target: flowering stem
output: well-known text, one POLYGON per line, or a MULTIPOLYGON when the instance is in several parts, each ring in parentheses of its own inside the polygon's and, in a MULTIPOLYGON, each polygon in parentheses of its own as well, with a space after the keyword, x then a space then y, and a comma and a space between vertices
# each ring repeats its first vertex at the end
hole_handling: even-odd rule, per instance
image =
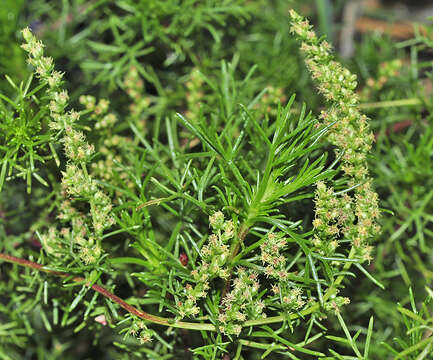
MULTIPOLYGON (((216 331, 216 327, 212 324, 206 323, 195 323, 176 321, 173 319, 156 316, 137 309, 101 286, 94 284, 90 288, 116 303, 130 313, 138 317, 153 323, 170 327, 204 331, 216 331)), ((313 305, 297 313, 290 314, 289 316, 276 316, 246 321, 243 325, 243 327, 257 326, 274 323, 282 322, 288 318, 292 320, 299 318, 320 310, 320 303, 314 303, 313 305)), ((71 274, 64 272, 52 270, 48 269, 42 265, 28 260, 1 253, 0 254, 0 259, 7 262, 27 267, 53 275, 64 277, 71 277, 71 274)), ((323 296, 325 301, 335 294, 337 287, 345 277, 341 274, 323 296)), ((72 281, 81 283, 86 281, 83 277, 73 276, 72 281)), ((347 262, 342 270, 347 271, 350 267, 352 262, 347 262)), ((353 246, 348 257, 352 258, 355 253, 353 246)))
MULTIPOLYGON (((320 309, 320 303, 315 303, 315 304, 303 310, 298 313, 291 314, 287 317, 288 316, 277 316, 247 321, 243 325, 244 327, 249 326, 254 326, 275 323, 281 322, 287 319, 293 320, 315 312, 320 309)), ((323 296, 323 301, 325 302, 333 295, 337 292, 337 286, 341 283, 345 276, 340 274, 330 288, 328 288, 326 292, 323 296)), ((352 264, 353 263, 349 261, 344 264, 343 270, 344 272, 349 270, 352 264)), ((352 259, 354 256, 356 251, 354 247, 352 247, 349 254, 349 259, 352 259)))
POLYGON ((238 253, 241 246, 245 238, 249 231, 250 226, 248 226, 246 222, 242 224, 239 230, 238 239, 234 245, 231 254, 230 253, 229 264, 235 258, 238 253))
MULTIPOLYGON (((193 323, 177 321, 170 319, 149 314, 138 309, 129 304, 100 285, 92 284, 91 288, 105 297, 116 303, 130 313, 147 321, 157 324, 178 328, 207 331, 216 331, 215 326, 207 323, 193 323)), ((72 281, 79 283, 85 283, 87 279, 77 276, 73 276, 65 272, 52 270, 48 269, 42 265, 28 260, 1 253, 0 254, 0 259, 7 262, 30 268, 50 274, 62 277, 72 277, 72 281)))

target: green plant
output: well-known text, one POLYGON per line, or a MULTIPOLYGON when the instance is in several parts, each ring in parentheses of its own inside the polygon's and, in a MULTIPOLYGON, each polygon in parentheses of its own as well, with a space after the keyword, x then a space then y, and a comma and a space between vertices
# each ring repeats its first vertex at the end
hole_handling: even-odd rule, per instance
POLYGON ((398 337, 393 338, 393 345, 385 343, 383 344, 389 352, 395 355, 395 359, 428 359, 431 355, 431 351, 433 344, 432 330, 430 324, 432 320, 431 313, 431 301, 433 293, 430 288, 426 287, 426 289, 428 296, 422 303, 419 309, 417 308, 412 290, 413 289, 409 288, 409 302, 412 309, 408 309, 399 304, 397 308, 398 312, 400 313, 401 321, 404 325, 406 331, 398 337))
MULTIPOLYGON (((38 137, 44 135, 53 154, 39 161, 61 163, 53 148, 62 142, 64 154, 61 167, 62 187, 51 185, 58 193, 55 206, 61 225, 50 215, 44 219, 48 229, 37 231, 44 252, 39 257, 48 267, 3 254, 3 260, 66 278, 69 290, 78 285, 82 287, 68 306, 62 308, 63 318, 72 317, 77 332, 87 326, 89 313, 99 322, 113 324, 118 315, 115 305, 125 308, 129 314, 118 325, 126 335, 133 335, 142 343, 149 342, 152 335, 156 337, 158 352, 175 354, 174 347, 179 341, 179 334, 161 336, 150 324, 201 331, 203 342, 194 343, 193 354, 207 358, 221 356, 234 347, 239 359, 245 349, 267 349, 263 355, 275 352, 298 358, 291 351, 322 357, 323 353, 309 348, 325 333, 320 320, 328 312, 334 312, 347 338, 339 341, 347 342, 358 357, 368 358, 368 345, 362 355, 355 341, 359 334, 351 336, 338 308, 349 301, 337 294, 352 263, 370 277, 360 263, 371 260, 370 238, 379 231, 372 219, 379 217, 376 200, 366 168, 366 157, 372 141, 365 119, 357 110, 354 76, 333 60, 326 42, 317 39, 306 21, 292 11, 292 29, 302 41, 309 68, 330 105, 319 122, 293 101, 294 97, 268 114, 270 103, 256 107, 264 92, 255 97, 242 90, 254 75, 252 71, 241 81, 235 80, 235 66, 222 63, 220 79, 216 80, 199 74, 213 93, 203 110, 166 117, 164 132, 157 123, 150 143, 139 130, 143 126, 133 107, 128 125, 133 139, 119 135, 126 130, 122 125, 116 127, 116 117, 107 113, 109 102, 85 95, 79 99, 86 109, 80 112, 66 111, 69 96, 62 88, 62 74, 54 70, 52 58, 44 57, 43 46, 27 28, 22 33, 39 84, 29 93, 32 77, 24 88, 15 86, 21 100, 17 102, 3 96, 5 120, 38 107, 40 116, 28 116, 36 125, 36 133, 27 136, 28 140, 43 144, 38 137), (148 288, 144 298, 132 297, 129 305, 102 287, 102 279, 114 271, 118 272, 126 266, 128 283, 133 287, 133 278, 148 288), (325 134, 337 148, 335 159, 329 162, 321 147, 325 134), (87 167, 99 157, 112 162, 107 177, 98 166, 87 167), (90 128, 80 117, 95 122, 95 131, 86 136, 90 128), (308 199, 315 199, 315 219, 309 212, 308 199), (97 293, 112 301, 103 306, 97 302, 97 293), (305 335, 292 334, 296 327, 307 328, 305 335), (213 234, 207 235, 208 222, 201 219, 207 213, 213 234), (184 317, 198 317, 195 322, 178 321, 184 317), (82 320, 76 314, 81 303, 84 314, 82 320), (137 272, 130 272, 130 266, 138 266, 137 272), (97 292, 87 295, 90 288, 97 292), (156 311, 165 317, 154 316, 156 311)), ((10 122, 4 122, 4 129, 13 130, 4 140, 19 142, 20 167, 33 169, 26 161, 33 146, 26 143, 19 137, 10 122)), ((133 100, 139 102, 140 80, 137 73, 124 82, 133 100)), ((54 314, 43 319, 47 330, 59 322, 54 314)), ((28 314, 38 305, 39 295, 36 302, 22 304, 28 314)), ((27 317, 18 311, 9 327, 27 317)), ((71 296, 59 290, 61 299, 52 298, 53 305, 71 296)), ((29 278, 29 289, 36 285, 39 273, 29 278)), ((10 172, 19 167, 7 160, 3 160, 10 172)), ((44 285, 44 302, 47 303, 47 285, 44 285)), ((136 351, 148 352, 149 348, 140 346, 136 351)), ((54 166, 51 177, 60 175, 54 166)), ((196 87, 187 86, 201 97, 196 87)))
MULTIPOLYGON (((429 286, 431 277, 429 270, 430 258, 431 224, 430 187, 431 139, 432 127, 430 122, 431 106, 428 91, 432 76, 425 70, 427 63, 418 60, 429 47, 423 36, 419 35, 414 39, 398 44, 393 44, 388 40, 374 35, 374 47, 388 48, 382 61, 378 61, 378 53, 374 54, 372 62, 364 51, 358 53, 358 63, 364 70, 366 85, 362 94, 366 102, 362 107, 373 118, 372 127, 375 131, 376 143, 369 167, 375 176, 376 189, 380 195, 382 206, 389 210, 380 220, 383 231, 378 240, 375 259, 370 268, 372 275, 384 284, 388 290, 384 293, 366 283, 358 285, 356 289, 359 295, 352 301, 358 305, 352 315, 353 322, 359 322, 373 311, 375 318, 375 331, 372 338, 372 350, 378 358, 392 357, 405 349, 417 344, 419 339, 415 339, 397 304, 416 304, 413 298, 420 299, 424 288, 429 286), (410 62, 401 48, 406 47, 411 56, 410 62), (411 296, 406 295, 408 286, 412 289, 411 296), (399 337, 399 346, 393 341, 399 337), (390 345, 398 350, 390 351, 390 345)), ((430 358, 429 350, 421 356, 427 344, 423 342, 415 351, 401 357, 430 358)), ((424 305, 429 309, 429 300, 424 305)), ((368 48, 369 41, 362 48, 368 48)), ((429 335, 425 332, 423 340, 429 335)))
MULTIPOLYGON (((263 359, 431 359, 431 179, 432 138, 429 66, 431 29, 417 31, 415 38, 396 44, 392 38, 374 33, 361 36, 354 57, 339 64, 324 38, 317 38, 306 20, 292 11, 287 22, 288 3, 284 0, 222 1, 152 1, 86 2, 81 0, 16 2, 7 1, 1 13, 0 70, 9 76, 0 81, 0 359, 144 359, 263 359), (28 66, 16 40, 20 37, 18 28, 27 26, 24 49, 29 52, 28 66)), ((332 44, 344 3, 307 2, 298 3, 332 44)))

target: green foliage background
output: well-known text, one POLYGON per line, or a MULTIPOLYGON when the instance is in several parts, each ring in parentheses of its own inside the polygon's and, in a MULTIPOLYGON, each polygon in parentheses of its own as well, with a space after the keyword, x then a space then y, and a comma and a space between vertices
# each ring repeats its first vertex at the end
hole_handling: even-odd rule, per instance
MULTIPOLYGON (((190 130, 199 138, 226 129, 226 138, 218 157, 227 161, 218 171, 231 172, 230 160, 241 150, 240 169, 250 185, 257 181, 252 163, 258 168, 266 162, 263 137, 252 126, 242 128, 251 111, 259 121, 271 121, 264 131, 269 136, 276 130, 271 120, 284 112, 276 104, 297 95, 292 111, 297 119, 288 125, 292 130, 309 128, 312 117, 302 121, 302 103, 317 116, 324 105, 306 70, 296 42, 289 33, 288 11, 292 6, 310 18, 322 34, 333 40, 343 2, 266 0, 153 0, 91 1, 79 0, 49 1, 4 1, 0 8, 0 93, 19 102, 24 111, 13 112, 3 96, 0 101, 0 251, 33 260, 44 259, 38 237, 55 219, 60 200, 60 173, 55 164, 55 155, 65 160, 57 139, 35 135, 48 128, 47 114, 38 112, 37 105, 46 101, 42 96, 36 100, 25 91, 31 71, 27 63, 19 30, 29 25, 46 46, 45 52, 54 58, 57 69, 65 73, 65 86, 69 90, 70 104, 79 110, 85 107, 78 99, 84 94, 110 99, 110 110, 119 120, 113 128, 87 133, 90 140, 102 154, 107 140, 118 137, 133 139, 116 147, 111 169, 105 163, 93 173, 100 175, 100 185, 117 200, 115 211, 117 225, 105 245, 112 260, 90 270, 73 257, 69 265, 50 263, 54 268, 76 274, 98 269, 104 285, 132 304, 148 309, 154 314, 174 311, 155 288, 164 274, 185 273, 177 259, 184 250, 191 262, 195 259, 194 240, 208 233, 207 215, 220 209, 243 209, 241 197, 228 198, 224 191, 237 175, 218 176, 207 158, 196 155, 208 150, 195 142, 190 130), (124 78, 136 71, 142 83, 134 92, 124 78), (250 140, 238 151, 236 140, 244 130, 250 140), (170 246, 163 257, 159 246, 169 239, 170 246), (196 203, 184 194, 199 193, 196 203), (132 101, 141 108, 139 112, 130 111, 132 101), (211 190, 222 183, 221 194, 211 190), (198 119, 194 125, 187 122, 191 116, 198 119), (15 158, 7 154, 16 145, 15 158), (146 202, 157 199, 155 207, 146 202)), ((384 291, 357 269, 346 277, 342 295, 351 297, 351 304, 341 308, 343 323, 333 314, 322 320, 319 315, 304 322, 296 320, 294 333, 287 325, 262 327, 253 334, 256 345, 215 335, 158 327, 152 344, 142 346, 136 339, 122 336, 132 325, 111 302, 65 280, 2 263, 0 269, 0 359, 134 359, 223 358, 225 348, 232 358, 311 359, 318 355, 286 350, 311 336, 311 350, 325 354, 329 359, 355 359, 354 342, 368 359, 431 359, 433 351, 432 306, 433 169, 432 165, 433 147, 432 102, 423 89, 431 80, 431 47, 430 32, 398 45, 385 35, 366 34, 351 59, 341 60, 358 76, 362 110, 369 116, 376 139, 369 167, 384 210, 381 220, 382 233, 375 243, 376 251, 367 272, 386 287, 384 291), (381 64, 407 58, 411 59, 386 72, 381 64), (387 80, 380 88, 369 85, 369 79, 378 80, 385 73, 387 80), (395 132, 393 126, 409 119, 411 126, 395 132), (93 319, 104 313, 109 323, 104 327, 93 319), (268 354, 269 340, 280 346, 268 354), (347 339, 347 331, 354 335, 352 344, 347 339)), ((296 206, 283 201, 279 205, 289 222, 275 216, 274 224, 310 231, 313 189, 309 184, 297 192, 296 206)), ((294 167, 282 170, 287 177, 295 176, 307 159, 317 160, 311 174, 317 169, 324 178, 333 178, 332 170, 324 171, 333 159, 332 151, 312 147, 308 153, 298 154, 294 167)), ((82 130, 93 129, 100 118, 88 116, 79 125, 82 130)), ((258 218, 273 212, 265 208, 258 218)), ((254 228, 255 234, 263 235, 261 228, 254 228)), ((91 161, 105 160, 100 154, 91 161)))

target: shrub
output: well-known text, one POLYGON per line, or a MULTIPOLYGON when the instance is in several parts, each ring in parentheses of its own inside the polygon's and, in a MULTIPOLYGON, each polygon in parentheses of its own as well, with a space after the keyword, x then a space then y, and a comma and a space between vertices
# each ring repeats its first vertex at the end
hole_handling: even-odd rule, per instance
MULTIPOLYGON (((5 94, 0 94, 0 259, 11 264, 1 266, 0 355, 6 359, 31 358, 178 358, 183 356, 200 359, 309 358, 368 359, 395 354, 399 358, 430 355, 429 305, 431 290, 425 287, 428 297, 418 307, 412 290, 392 288, 411 305, 410 310, 383 295, 387 267, 397 265, 406 285, 415 285, 405 268, 411 258, 427 279, 430 276, 417 251, 405 255, 405 245, 428 256, 428 171, 431 156, 431 128, 402 135, 402 139, 377 135, 377 146, 364 108, 375 118, 375 100, 385 103, 401 95, 386 82, 406 81, 401 62, 395 61, 381 67, 377 76, 367 80, 361 95, 356 93, 357 77, 334 58, 330 43, 317 37, 308 21, 291 9, 289 23, 276 28, 271 13, 285 4, 278 2, 259 13, 262 2, 233 1, 133 1, 87 3, 80 1, 28 6, 47 19, 70 13, 75 16, 53 25, 58 32, 52 32, 48 21, 27 27, 22 32, 30 73, 24 80, 12 71, 5 94), (395 232, 395 218, 380 217, 375 182, 386 207, 398 212, 401 222, 395 232), (268 57, 270 39, 273 35, 249 19, 262 19, 277 35, 272 44, 275 58, 268 57), (390 240, 378 242, 378 260, 373 258, 373 241, 380 236, 381 224, 390 240), (397 346, 386 342, 389 320, 396 326, 397 346), (302 60, 318 91, 303 89, 309 82, 302 73, 302 60), (366 301, 376 304, 375 324, 365 309, 366 301), (278 55, 299 45, 302 54, 278 55), (383 260, 390 248, 396 251, 390 262, 383 260), (406 212, 404 203, 423 210, 406 212), (279 77, 289 62, 294 68, 279 77), (399 193, 386 191, 390 183, 399 193), (227 31, 225 24, 240 21, 227 31), (401 246, 402 233, 410 240, 401 246), (420 145, 414 149, 412 136, 420 145), (379 311, 391 314, 388 320, 379 311), (299 90, 299 98, 289 92, 299 90)), ((376 119, 371 123, 374 130, 379 131, 376 119)))

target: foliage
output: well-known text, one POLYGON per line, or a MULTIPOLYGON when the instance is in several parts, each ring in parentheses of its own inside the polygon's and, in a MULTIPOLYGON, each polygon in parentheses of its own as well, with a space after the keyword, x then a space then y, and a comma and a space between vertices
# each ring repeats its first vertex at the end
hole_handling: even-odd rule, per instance
MULTIPOLYGON (((429 95, 422 93, 426 64, 417 61, 417 54, 431 46, 428 34, 418 33, 415 39, 395 46, 390 39, 374 34, 367 36, 348 65, 352 73, 333 57, 331 44, 316 36, 308 22, 289 7, 298 5, 281 0, 133 1, 36 1, 27 3, 6 1, 9 22, 2 22, 1 47, 13 49, 11 58, 0 57, 0 67, 7 77, 0 84, 0 261, 0 357, 6 359, 37 358, 194 359, 317 359, 430 359, 432 351, 430 265, 432 128, 429 95), (23 50, 16 44, 17 27, 22 27, 23 49, 29 53, 27 69, 23 50), (412 51, 410 67, 403 60, 406 46, 412 51)), ((301 10, 318 21, 321 33, 335 39, 332 11, 339 12, 342 4, 305 3, 301 10)))

